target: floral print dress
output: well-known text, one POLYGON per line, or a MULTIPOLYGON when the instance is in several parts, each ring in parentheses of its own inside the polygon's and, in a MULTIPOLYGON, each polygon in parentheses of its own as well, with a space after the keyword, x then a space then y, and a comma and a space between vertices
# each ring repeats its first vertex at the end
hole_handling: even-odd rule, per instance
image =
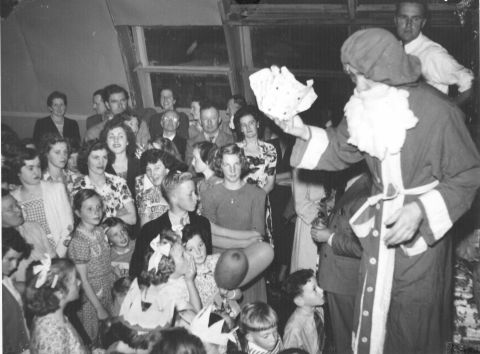
MULTIPOLYGON (((250 172, 243 178, 247 183, 256 185, 260 188, 263 188, 267 183, 267 177, 276 175, 277 153, 275 148, 272 144, 258 140, 258 144, 260 149, 260 154, 257 156, 248 155, 246 151, 245 154, 250 172)), ((266 228, 265 233, 266 241, 270 243, 273 247, 273 228, 271 207, 269 199, 267 194, 266 207, 266 218, 265 222, 266 228)), ((236 144, 243 149, 245 149, 245 142, 240 142, 236 144)))
POLYGON ((73 191, 74 196, 80 189, 94 189, 102 198, 104 210, 104 218, 113 217, 117 216, 118 211, 124 208, 128 203, 133 202, 133 198, 124 178, 114 175, 105 173, 106 180, 104 185, 100 188, 92 183, 88 175, 79 178, 74 182, 73 191))
MULTIPOLYGON (((112 304, 111 290, 114 282, 114 274, 111 265, 111 259, 110 248, 105 233, 101 227, 97 227, 92 231, 88 231, 78 226, 72 238, 68 251, 68 256, 76 264, 85 264, 87 269, 87 275, 88 281, 100 302, 107 311, 110 311, 112 304)), ((83 292, 81 307, 79 313, 79 320, 95 346, 99 327, 99 321, 97 317, 96 309, 83 292)))
POLYGON ((157 218, 169 210, 169 206, 167 202, 164 198, 161 192, 160 186, 154 186, 146 175, 141 175, 135 178, 135 193, 136 205, 142 226, 146 223, 157 218))
POLYGON ((72 353, 79 354, 90 353, 85 347, 80 337, 72 325, 66 317, 62 323, 56 320, 52 313, 34 319, 31 342, 31 354, 68 354, 72 353))

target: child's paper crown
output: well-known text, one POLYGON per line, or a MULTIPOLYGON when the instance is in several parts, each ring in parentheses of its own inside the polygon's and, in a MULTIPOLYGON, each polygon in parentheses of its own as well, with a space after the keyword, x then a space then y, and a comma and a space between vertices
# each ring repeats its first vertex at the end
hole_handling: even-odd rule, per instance
POLYGON ((119 316, 132 327, 134 327, 141 332, 147 332, 159 328, 169 327, 172 321, 174 315, 175 299, 162 299, 162 301, 150 291, 150 297, 148 290, 142 291, 138 285, 137 278, 132 283, 124 299, 120 309, 119 316))
POLYGON ((222 346, 226 346, 229 340, 235 342, 236 340, 234 335, 236 328, 231 331, 227 333, 222 333, 222 328, 225 322, 225 319, 220 320, 209 326, 210 315, 214 306, 210 305, 203 308, 195 317, 192 321, 190 327, 190 332, 200 338, 203 342, 220 345, 222 346))

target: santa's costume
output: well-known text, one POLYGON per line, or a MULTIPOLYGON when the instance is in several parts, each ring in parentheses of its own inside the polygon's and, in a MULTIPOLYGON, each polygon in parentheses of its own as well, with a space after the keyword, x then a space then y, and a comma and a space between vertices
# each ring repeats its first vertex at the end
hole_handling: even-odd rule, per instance
POLYGON ((358 293, 352 346, 355 353, 443 353, 450 338, 451 284, 451 237, 445 235, 455 221, 469 209, 480 182, 480 157, 465 126, 463 113, 444 95, 432 87, 418 81, 421 71, 418 59, 405 54, 400 44, 390 32, 380 29, 369 29, 356 32, 346 40, 342 48, 341 58, 344 64, 378 84, 365 91, 356 91, 345 107, 345 117, 338 127, 325 130, 310 126, 310 140, 297 139, 291 159, 292 166, 308 169, 340 170, 365 158, 373 177, 373 185, 371 196, 352 218, 350 222, 363 247, 360 288, 358 293), (396 211, 411 202, 418 203, 423 215, 419 229, 410 241, 395 247, 387 247, 383 239, 388 230, 385 221, 396 211))

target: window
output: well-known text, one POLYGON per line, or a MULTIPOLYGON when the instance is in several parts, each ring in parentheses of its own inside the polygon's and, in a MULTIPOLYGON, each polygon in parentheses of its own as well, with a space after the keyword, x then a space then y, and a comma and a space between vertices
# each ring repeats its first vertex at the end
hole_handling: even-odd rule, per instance
POLYGON ((235 79, 232 75, 223 27, 219 26, 186 26, 168 27, 162 26, 160 27, 133 27, 135 45, 138 59, 142 63, 135 69, 138 74, 144 102, 147 106, 154 106, 160 108, 159 98, 161 89, 167 87, 173 89, 177 95, 176 107, 181 108, 189 108, 193 97, 209 98, 221 108, 225 106, 234 86, 235 79))
POLYGON ((260 68, 273 65, 286 66, 290 69, 325 70, 341 70, 340 57, 340 49, 342 44, 348 36, 347 26, 293 25, 291 26, 272 26, 252 27, 251 33, 252 47, 252 53, 254 66, 260 68))

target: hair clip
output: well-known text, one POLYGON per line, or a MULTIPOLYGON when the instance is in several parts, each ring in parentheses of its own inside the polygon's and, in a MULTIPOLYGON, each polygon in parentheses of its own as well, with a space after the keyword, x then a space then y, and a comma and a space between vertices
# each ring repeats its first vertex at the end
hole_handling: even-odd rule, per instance
POLYGON ((151 256, 148 263, 148 272, 152 269, 158 270, 158 265, 161 260, 163 256, 169 256, 171 248, 171 244, 167 242, 168 243, 161 243, 160 236, 159 234, 156 238, 151 241, 150 246, 154 251, 154 252, 151 256))
MULTIPOLYGON (((49 254, 45 254, 45 258, 39 261, 42 263, 33 267, 33 274, 37 275, 38 273, 38 277, 37 280, 35 284, 35 288, 38 288, 45 284, 51 265, 51 258, 49 254)), ((52 283, 52 289, 54 286, 52 281, 52 283)), ((56 284, 56 280, 54 279, 55 284, 56 284)), ((58 275, 55 276, 58 278, 58 275)))

